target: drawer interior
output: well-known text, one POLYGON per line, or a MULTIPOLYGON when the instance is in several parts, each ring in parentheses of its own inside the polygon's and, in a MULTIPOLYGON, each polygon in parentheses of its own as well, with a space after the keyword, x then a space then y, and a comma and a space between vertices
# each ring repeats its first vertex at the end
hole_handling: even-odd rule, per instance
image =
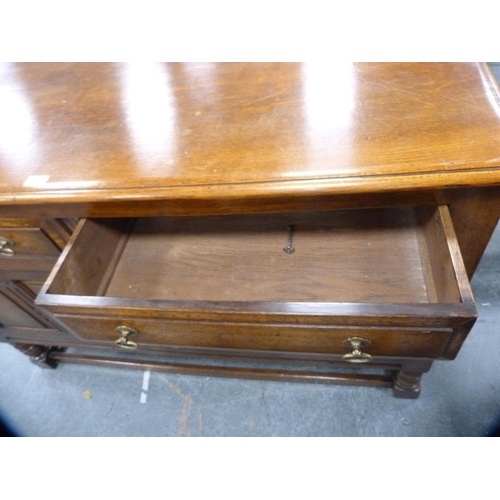
POLYGON ((470 293, 456 242, 450 239, 451 220, 446 207, 398 207, 398 208, 305 213, 183 218, 93 219, 81 222, 46 286, 45 293, 50 294, 173 301, 242 302, 329 302, 368 303, 457 303, 470 293), (291 238, 292 253, 284 251, 291 238))

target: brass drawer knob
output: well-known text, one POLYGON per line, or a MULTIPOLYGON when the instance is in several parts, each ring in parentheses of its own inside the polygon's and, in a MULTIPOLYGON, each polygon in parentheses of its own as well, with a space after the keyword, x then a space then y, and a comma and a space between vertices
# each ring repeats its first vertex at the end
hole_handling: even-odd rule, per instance
POLYGON ((16 244, 12 241, 4 237, 0 237, 0 254, 2 255, 9 256, 13 256, 15 253, 14 249, 15 245, 16 244))
POLYGON ((371 345, 371 341, 367 339, 359 337, 351 337, 343 341, 343 345, 347 348, 353 351, 344 355, 343 358, 346 361, 353 363, 364 363, 370 361, 373 357, 369 354, 361 351, 361 349, 367 347, 371 345))
POLYGON ((120 334, 120 336, 115 342, 118 346, 124 349, 134 350, 138 348, 138 344, 132 341, 127 338, 131 335, 138 335, 139 331, 133 328, 125 326, 119 326, 114 330, 120 334))

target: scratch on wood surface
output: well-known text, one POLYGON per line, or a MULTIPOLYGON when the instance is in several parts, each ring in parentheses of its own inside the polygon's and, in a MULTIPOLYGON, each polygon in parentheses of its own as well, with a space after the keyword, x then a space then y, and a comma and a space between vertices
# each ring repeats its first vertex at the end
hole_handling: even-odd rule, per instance
POLYGON ((279 96, 286 95, 286 90, 279 90, 275 92, 264 96, 263 96, 259 98, 248 101, 242 105, 245 107, 254 106, 255 106, 255 104, 260 102, 279 97, 279 96))
MULTIPOLYGON (((397 84, 386 80, 379 80, 377 81, 372 81, 371 84, 377 86, 393 91, 411 95, 418 98, 419 101, 426 105, 430 105, 434 107, 442 106, 442 102, 438 104, 428 99, 423 100, 421 94, 416 92, 411 91, 407 89, 403 88, 397 84)), ((466 96, 460 98, 454 97, 451 93, 448 95, 441 95, 439 99, 453 103, 464 103, 466 96)), ((446 83, 436 87, 432 90, 432 93, 441 93, 453 84, 451 83, 446 83)), ((427 90, 428 93, 431 93, 431 90, 427 90)), ((425 85, 431 85, 430 83, 425 85)))
MULTIPOLYGON (((178 427, 178 436, 191 436, 191 430, 189 426, 189 418, 191 413, 191 409, 193 405, 193 401, 191 396, 183 393, 180 388, 171 382, 166 377, 159 374, 156 374, 158 378, 159 378, 166 384, 168 388, 182 400, 183 405, 179 416, 178 427)), ((200 421, 200 413, 198 416, 198 420, 202 423, 202 417, 200 421)))
POLYGON ((422 98, 422 95, 420 94, 403 88, 397 84, 386 80, 378 79, 380 80, 370 82, 372 85, 388 89, 392 92, 394 91, 412 95, 420 99, 422 98))

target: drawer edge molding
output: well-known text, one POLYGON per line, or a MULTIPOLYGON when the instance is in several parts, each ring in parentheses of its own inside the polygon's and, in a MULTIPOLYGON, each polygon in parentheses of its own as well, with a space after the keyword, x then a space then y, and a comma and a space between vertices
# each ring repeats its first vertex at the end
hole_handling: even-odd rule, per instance
POLYGON ((328 319, 353 324, 357 321, 367 325, 373 319, 380 321, 386 318, 389 324, 404 321, 405 325, 421 326, 426 324, 433 325, 434 321, 446 319, 446 325, 458 325, 478 316, 474 303, 442 304, 392 304, 358 303, 276 302, 214 302, 168 301, 139 299, 124 299, 62 295, 51 295, 40 293, 35 302, 54 313, 67 314, 91 314, 109 316, 149 317, 153 318, 207 320, 219 321, 223 317, 228 321, 232 319, 239 321, 260 322, 278 321, 300 323, 322 323, 328 319))

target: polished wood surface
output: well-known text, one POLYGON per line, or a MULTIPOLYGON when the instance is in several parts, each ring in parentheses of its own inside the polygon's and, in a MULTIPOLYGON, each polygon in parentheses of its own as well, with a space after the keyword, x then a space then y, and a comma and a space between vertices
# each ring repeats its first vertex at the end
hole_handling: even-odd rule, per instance
POLYGON ((375 361, 384 356, 388 357, 439 358, 453 335, 453 330, 444 328, 424 331, 416 329, 392 328, 360 328, 312 327, 308 325, 242 324, 227 322, 211 322, 177 321, 138 319, 77 316, 62 315, 58 318, 82 339, 105 341, 109 347, 116 346, 115 342, 119 335, 115 332, 116 327, 124 324, 137 330, 138 334, 129 338, 138 344, 136 354, 141 354, 144 346, 153 345, 179 347, 189 347, 263 351, 265 352, 312 353, 323 355, 338 355, 337 360, 341 361, 341 356, 349 351, 343 344, 344 340, 354 336, 363 336, 373 343, 364 350, 376 357, 375 361))
POLYGON ((0 68, 0 206, 72 202, 82 204, 103 202, 173 200, 179 210, 204 202, 208 211, 212 199, 214 212, 228 200, 246 199, 247 210, 266 203, 266 198, 290 203, 315 191, 315 195, 370 193, 439 189, 459 186, 500 184, 500 102, 496 86, 486 66, 473 63, 337 64, 323 62, 315 64, 282 63, 170 64, 3 64, 0 68))

